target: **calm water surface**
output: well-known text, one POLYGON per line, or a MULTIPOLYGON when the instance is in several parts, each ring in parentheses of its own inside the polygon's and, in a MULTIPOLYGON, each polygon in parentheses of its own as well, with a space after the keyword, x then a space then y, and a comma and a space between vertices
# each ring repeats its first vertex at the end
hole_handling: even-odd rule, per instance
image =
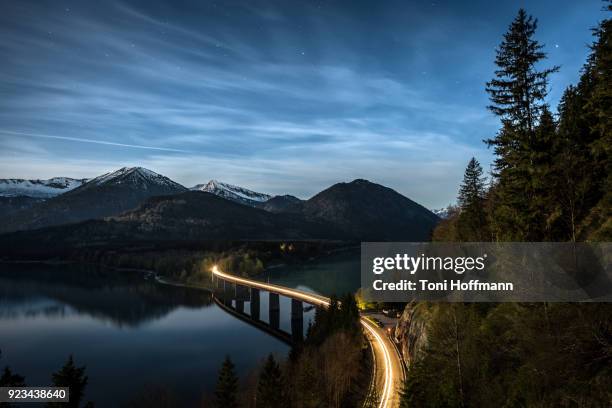
POLYGON ((358 249, 339 253, 299 264, 288 265, 272 268, 264 273, 264 278, 273 283, 329 296, 334 294, 340 296, 347 293, 355 293, 360 286, 360 253, 358 249))
MULTIPOLYGON (((0 264, 0 367, 8 365, 16 372, 24 376, 28 385, 49 385, 51 373, 60 368, 71 353, 78 365, 86 365, 89 378, 86 397, 100 407, 117 406, 152 386, 162 386, 172 391, 185 406, 196 405, 204 393, 210 394, 214 388, 217 372, 225 355, 230 355, 243 379, 255 370, 270 352, 284 358, 290 346, 219 309, 206 291, 162 285, 143 279, 142 274, 110 271, 82 265, 66 265, 0 264)), ((275 268, 261 278, 280 284, 326 294, 354 291, 359 285, 358 256, 343 254, 300 265, 275 268)), ((281 298, 281 329, 290 329, 289 300, 281 298)), ((262 296, 262 320, 267 321, 267 296, 262 296)), ((313 314, 311 310, 306 315, 305 326, 313 314)))

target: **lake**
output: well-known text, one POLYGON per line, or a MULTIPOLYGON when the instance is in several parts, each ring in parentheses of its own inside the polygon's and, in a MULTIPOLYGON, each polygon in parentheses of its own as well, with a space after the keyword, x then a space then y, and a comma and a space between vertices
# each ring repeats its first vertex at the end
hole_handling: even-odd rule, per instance
POLYGON ((267 280, 271 283, 329 296, 334 295, 341 296, 347 293, 355 293, 360 286, 360 254, 359 249, 340 252, 317 259, 297 264, 284 265, 271 268, 265 271, 261 278, 267 280))
MULTIPOLYGON (((213 302, 209 293, 202 290, 163 285, 143 278, 142 273, 113 271, 80 265, 0 264, 0 368, 9 365, 13 371, 24 376, 29 386, 45 386, 50 384, 51 373, 59 369, 72 353, 78 365, 86 365, 89 379, 85 397, 101 407, 115 406, 154 386, 162 386, 178 396, 182 405, 197 405, 205 393, 210 395, 214 389, 218 370, 225 355, 230 355, 242 379, 246 379, 269 353, 284 358, 290 349, 288 345, 225 312, 213 302)), ((275 283, 326 294, 357 289, 359 279, 358 256, 338 255, 303 264, 275 268, 260 277, 275 283)), ((281 297, 281 329, 290 330, 290 301, 281 297)), ((267 321, 267 296, 262 296, 262 320, 267 321)), ((305 326, 313 315, 313 310, 306 313, 305 326)))

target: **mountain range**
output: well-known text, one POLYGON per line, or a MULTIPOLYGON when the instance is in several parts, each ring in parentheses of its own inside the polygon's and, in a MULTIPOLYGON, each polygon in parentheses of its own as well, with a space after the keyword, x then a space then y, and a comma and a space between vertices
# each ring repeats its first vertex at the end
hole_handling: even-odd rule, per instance
POLYGON ((17 179, 0 179, 0 215, 4 215, 28 208, 37 203, 49 198, 57 196, 80 186, 88 180, 84 179, 76 179, 64 177, 57 177, 46 180, 34 179, 35 180, 17 179))
POLYGON ((189 189, 164 176, 140 167, 120 169, 86 181, 64 193, 44 198, 40 197, 31 206, 13 211, 8 218, 1 213, 5 221, 0 226, 1 240, 13 247, 31 242, 48 245, 87 245, 93 243, 178 240, 208 240, 303 239, 424 241, 440 218, 429 210, 391 189, 362 179, 336 184, 305 201, 289 195, 272 196, 213 180, 189 189))
POLYGON ((57 196, 35 203, 28 208, 12 213, 0 227, 0 232, 35 229, 45 227, 72 223, 92 219, 98 219, 118 214, 136 207, 149 197, 171 194, 187 191, 186 188, 168 178, 143 168, 137 167, 129 168, 125 167, 115 171, 107 173, 87 181, 78 187, 57 196))
POLYGON ((50 198, 74 189, 85 183, 88 179, 76 179, 64 177, 57 177, 46 180, 37 179, 33 180, 17 179, 0 179, 0 197, 6 197, 25 196, 35 198, 50 198))

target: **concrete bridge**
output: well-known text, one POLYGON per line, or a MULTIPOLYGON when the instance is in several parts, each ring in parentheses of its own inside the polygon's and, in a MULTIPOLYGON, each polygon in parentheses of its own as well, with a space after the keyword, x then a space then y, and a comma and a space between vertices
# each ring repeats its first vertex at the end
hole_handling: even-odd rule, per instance
MULTIPOLYGON (((221 271, 215 266, 212 270, 213 284, 215 295, 215 300, 223 309, 249 323, 290 344, 303 339, 303 319, 304 303, 319 307, 328 307, 330 303, 330 298, 319 295, 285 287, 235 276, 221 271), (291 335, 279 329, 280 316, 280 303, 279 296, 284 296, 291 299, 291 335), (261 292, 267 292, 269 297, 268 305, 269 309, 269 324, 260 320, 260 308, 261 292), (249 316, 245 312, 244 302, 249 302, 249 316)), ((378 408, 394 408, 399 406, 399 390, 404 379, 404 371, 401 359, 396 347, 386 333, 373 322, 367 318, 362 316, 361 321, 364 331, 373 351, 374 359, 373 388, 377 390, 379 401, 378 408)))

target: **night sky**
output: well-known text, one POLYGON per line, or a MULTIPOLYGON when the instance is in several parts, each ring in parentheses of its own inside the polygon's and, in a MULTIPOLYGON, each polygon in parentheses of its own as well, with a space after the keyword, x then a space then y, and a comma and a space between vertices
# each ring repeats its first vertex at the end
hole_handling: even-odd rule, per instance
POLYGON ((565 86, 576 82, 592 41, 591 30, 605 15, 600 0, 576 1, 243 1, 46 1, 0 0, 0 178, 92 177, 121 166, 144 166, 188 186, 214 179, 273 194, 291 193, 305 199, 333 183, 361 178, 384 184, 433 209, 453 202, 465 165, 474 154, 487 170, 493 155, 481 141, 495 134, 499 123, 488 111, 484 83, 493 76, 494 50, 521 5, 540 20, 537 39, 544 43, 549 54, 547 65, 561 64, 561 72, 552 76, 550 102, 554 109, 565 86))

